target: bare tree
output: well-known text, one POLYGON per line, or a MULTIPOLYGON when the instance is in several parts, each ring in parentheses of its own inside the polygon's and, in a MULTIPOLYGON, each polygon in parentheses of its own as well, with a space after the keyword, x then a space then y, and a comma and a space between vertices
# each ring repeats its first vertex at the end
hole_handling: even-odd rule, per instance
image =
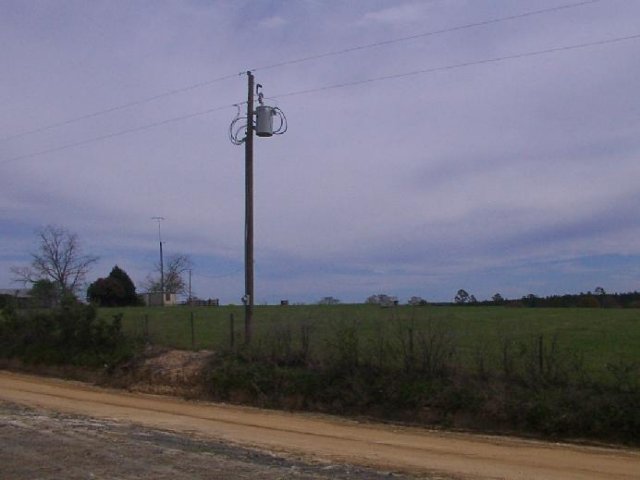
POLYGON ((30 266, 22 267, 12 267, 11 271, 16 281, 32 285, 41 280, 47 280, 53 283, 59 290, 61 294, 69 293, 74 294, 83 284, 91 265, 97 261, 99 257, 83 254, 77 234, 70 232, 64 227, 49 225, 38 232, 39 245, 37 251, 31 254, 32 261, 30 266))
MULTIPOLYGON (((188 286, 183 277, 184 273, 191 269, 193 264, 189 256, 184 254, 177 254, 169 257, 164 266, 164 292, 182 294, 188 293, 188 286)), ((148 291, 154 292, 158 292, 162 291, 162 282, 160 276, 161 269, 159 264, 157 264, 154 274, 147 277, 145 285, 148 291)))

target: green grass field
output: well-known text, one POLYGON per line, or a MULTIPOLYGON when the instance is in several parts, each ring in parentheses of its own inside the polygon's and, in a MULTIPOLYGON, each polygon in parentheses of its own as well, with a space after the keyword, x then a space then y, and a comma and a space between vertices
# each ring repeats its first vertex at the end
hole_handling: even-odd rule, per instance
MULTIPOLYGON (((348 325, 357 329, 361 349, 373 348, 380 339, 400 338, 402 328, 411 328, 416 332, 425 330, 443 332, 455 347, 456 357, 461 363, 467 365, 483 354, 489 367, 495 365, 504 346, 508 344, 532 344, 542 337, 548 350, 554 342, 560 352, 582 358, 584 368, 593 373, 605 370, 608 364, 640 362, 640 309, 599 309, 577 308, 556 309, 540 308, 478 307, 435 306, 382 308, 369 305, 315 306, 256 306, 254 316, 254 336, 257 341, 284 329, 291 333, 294 345, 299 343, 301 326, 308 326, 311 351, 318 354, 333 340, 342 326, 348 325)), ((124 332, 135 335, 144 335, 146 326, 151 342, 169 347, 185 349, 219 349, 230 344, 230 315, 234 316, 236 342, 241 342, 244 329, 244 310, 240 306, 206 307, 173 307, 100 309, 99 316, 105 319, 122 312, 124 332), (191 318, 193 314, 193 345, 192 340, 191 318)))

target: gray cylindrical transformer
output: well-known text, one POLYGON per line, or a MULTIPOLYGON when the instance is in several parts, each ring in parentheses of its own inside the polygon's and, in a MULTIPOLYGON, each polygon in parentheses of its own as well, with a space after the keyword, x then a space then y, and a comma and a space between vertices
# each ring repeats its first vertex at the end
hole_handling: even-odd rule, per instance
POLYGON ((257 136, 262 137, 269 137, 273 135, 273 108, 265 105, 261 105, 256 108, 256 126, 255 130, 257 136))

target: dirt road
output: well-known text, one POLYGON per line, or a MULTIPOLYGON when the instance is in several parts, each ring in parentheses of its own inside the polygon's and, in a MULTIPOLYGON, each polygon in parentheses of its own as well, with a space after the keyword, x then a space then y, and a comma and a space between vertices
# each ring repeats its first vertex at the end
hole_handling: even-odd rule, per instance
POLYGON ((623 479, 640 479, 640 451, 632 450, 574 446, 508 438, 428 431, 423 429, 359 423, 325 416, 294 414, 215 404, 194 403, 168 397, 124 393, 119 391, 101 389, 79 383, 0 372, 0 400, 72 414, 106 419, 186 434, 195 439, 209 439, 231 444, 255 447, 265 451, 323 461, 365 466, 377 469, 445 478, 540 479, 550 480, 623 479))

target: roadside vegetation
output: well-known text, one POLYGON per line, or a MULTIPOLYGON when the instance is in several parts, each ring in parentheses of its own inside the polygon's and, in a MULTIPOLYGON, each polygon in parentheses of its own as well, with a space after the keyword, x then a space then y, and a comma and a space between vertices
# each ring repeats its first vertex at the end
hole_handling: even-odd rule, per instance
MULTIPOLYGON (((317 305, 313 306, 264 306, 255 308, 254 338, 250 346, 243 343, 242 307, 193 307, 122 309, 124 331, 147 338, 150 343, 185 349, 207 349, 215 351, 203 381, 211 399, 275 408, 319 411, 453 428, 540 435, 551 438, 603 440, 638 444, 640 437, 640 312, 636 309, 550 308, 516 308, 489 306, 403 306, 383 308, 377 305, 317 305)), ((111 315, 114 310, 102 309, 100 315, 111 315)))
MULTIPOLYGON (((591 375, 606 375, 606 364, 640 361, 640 309, 543 308, 517 308, 486 306, 401 306, 389 308, 363 304, 355 305, 333 305, 259 306, 255 308, 254 330, 258 340, 276 329, 289 328, 294 332, 294 345, 299 344, 298 330, 302 324, 310 328, 309 348, 312 355, 321 355, 326 349, 326 340, 337 325, 355 322, 363 342, 378 335, 381 329, 395 328, 402 323, 414 323, 417 327, 430 322, 443 326, 456 343, 455 360, 468 367, 475 363, 479 356, 485 359, 486 368, 494 370, 499 367, 502 345, 529 341, 542 335, 545 349, 554 341, 565 352, 570 351, 581 357, 584 366, 591 375)), ((159 307, 98 309, 98 316, 108 322, 115 313, 122 313, 122 327, 124 332, 133 336, 147 336, 151 343, 177 349, 205 349, 218 350, 229 347, 233 317, 234 345, 243 343, 244 309, 240 306, 204 307, 179 306, 168 308, 159 307)))
POLYGON ((68 298, 60 306, 49 309, 34 309, 18 310, 9 305, 5 306, 0 317, 0 359, 8 360, 17 359, 28 365, 66 365, 98 368, 113 371, 115 367, 132 358, 135 352, 135 340, 126 337, 122 331, 121 315, 115 314, 110 321, 98 319, 95 307, 81 304, 74 300, 68 298))
POLYGON ((52 364, 61 363, 95 367, 113 372, 114 384, 126 386, 124 365, 128 372, 135 363, 136 346, 143 344, 214 352, 204 372, 189 379, 206 398, 271 408, 317 411, 448 428, 538 435, 558 439, 584 439, 639 444, 640 432, 640 320, 637 309, 516 309, 504 307, 426 306, 382 308, 376 305, 257 306, 252 344, 243 344, 242 307, 98 308, 73 303, 51 310, 5 310, 0 325, 0 357, 19 358, 28 363, 52 364))
MULTIPOLYGON (((583 438, 634 443, 640 438, 640 378, 638 322, 630 319, 623 333, 628 339, 617 344, 630 355, 619 354, 614 341, 605 352, 607 334, 617 336, 613 325, 604 326, 595 318, 571 321, 571 314, 553 323, 528 321, 512 312, 511 323, 504 319, 493 321, 473 320, 472 312, 464 321, 449 312, 439 316, 436 308, 418 316, 416 310, 401 309, 376 319, 342 318, 321 322, 309 320, 270 322, 269 328, 262 328, 251 344, 221 349, 211 362, 208 377, 209 391, 213 398, 268 407, 310 410, 378 418, 451 428, 527 433, 554 438, 583 438), (589 349, 588 342, 590 335, 603 339, 603 346, 589 349), (585 353, 589 351, 600 358, 587 363, 585 353), (565 341, 577 335, 578 339, 571 344, 565 341), (580 337, 586 348, 580 348, 580 337)), ((498 314, 494 308, 484 315, 498 314)))

